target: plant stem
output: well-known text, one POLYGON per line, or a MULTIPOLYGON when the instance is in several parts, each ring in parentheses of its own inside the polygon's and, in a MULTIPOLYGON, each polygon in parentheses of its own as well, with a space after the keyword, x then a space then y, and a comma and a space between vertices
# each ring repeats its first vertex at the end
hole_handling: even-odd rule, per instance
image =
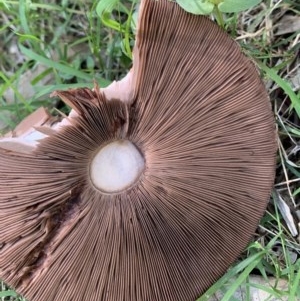
POLYGON ((215 5, 214 10, 214 15, 219 26, 223 28, 225 27, 223 15, 222 14, 218 8, 218 7, 219 6, 215 5))

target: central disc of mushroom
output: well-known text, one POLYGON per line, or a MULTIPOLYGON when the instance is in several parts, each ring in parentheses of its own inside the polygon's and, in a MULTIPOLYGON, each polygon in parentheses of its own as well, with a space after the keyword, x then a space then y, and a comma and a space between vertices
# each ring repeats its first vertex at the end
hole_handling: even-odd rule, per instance
POLYGON ((101 148, 92 160, 90 168, 90 175, 94 186, 103 192, 108 193, 115 193, 126 189, 132 186, 137 181, 143 170, 145 165, 143 156, 134 144, 127 140, 118 140, 110 143, 101 148))

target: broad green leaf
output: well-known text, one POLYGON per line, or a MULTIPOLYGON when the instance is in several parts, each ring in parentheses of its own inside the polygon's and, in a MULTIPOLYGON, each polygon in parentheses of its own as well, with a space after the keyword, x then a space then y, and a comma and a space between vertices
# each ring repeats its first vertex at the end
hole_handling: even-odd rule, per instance
POLYGON ((202 0, 177 0, 176 2, 186 11, 193 14, 200 15, 205 15, 209 14, 213 11, 214 7, 214 4, 206 1, 205 2, 202 0))
POLYGON ((219 4, 218 7, 220 11, 224 13, 228 13, 239 12, 250 8, 260 3, 263 0, 225 0, 219 4))

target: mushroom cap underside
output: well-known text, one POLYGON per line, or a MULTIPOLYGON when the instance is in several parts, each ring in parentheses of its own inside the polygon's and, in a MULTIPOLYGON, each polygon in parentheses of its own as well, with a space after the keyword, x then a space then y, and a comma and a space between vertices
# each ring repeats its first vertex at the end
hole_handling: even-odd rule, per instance
POLYGON ((114 84, 112 90, 82 89, 56 92, 76 113, 56 130, 45 130, 43 139, 34 147, 24 152, 0 146, 0 228, 0 272, 0 277, 31 301, 110 300, 139 301, 157 300, 164 301, 193 301, 221 276, 243 250, 251 238, 265 209, 273 182, 276 142, 273 117, 268 96, 253 63, 243 55, 237 44, 208 18, 185 13, 177 4, 167 0, 153 1, 142 0, 134 56, 134 65, 125 84, 114 84), (117 141, 130 142, 142 156, 145 165, 130 186, 113 193, 100 191, 91 181, 91 165, 98 150, 117 141))

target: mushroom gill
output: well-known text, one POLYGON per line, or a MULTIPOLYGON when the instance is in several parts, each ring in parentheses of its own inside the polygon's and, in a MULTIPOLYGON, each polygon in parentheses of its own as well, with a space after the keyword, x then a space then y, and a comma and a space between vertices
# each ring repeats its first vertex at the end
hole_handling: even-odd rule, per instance
POLYGON ((125 84, 113 84, 119 90, 79 89, 56 92, 75 112, 65 125, 54 130, 48 130, 37 146, 25 152, 0 145, 0 277, 31 301, 79 301, 92 300, 153 301, 193 301, 221 276, 243 250, 251 238, 266 207, 273 181, 276 144, 273 116, 267 94, 253 63, 242 54, 237 44, 215 24, 205 17, 188 14, 175 3, 167 0, 142 0, 134 56, 134 66, 125 84), (121 101, 121 94, 127 100, 121 101))

